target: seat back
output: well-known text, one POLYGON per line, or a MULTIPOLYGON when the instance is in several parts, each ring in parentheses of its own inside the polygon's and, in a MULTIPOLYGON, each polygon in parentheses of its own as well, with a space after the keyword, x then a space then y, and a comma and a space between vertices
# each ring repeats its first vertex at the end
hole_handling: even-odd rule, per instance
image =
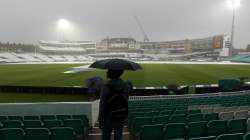
POLYGON ((207 123, 206 121, 202 121, 200 122, 194 122, 188 123, 187 128, 187 132, 186 130, 187 134, 187 138, 202 137, 206 136, 207 128, 207 123))
POLYGON ((40 118, 42 121, 49 120, 56 120, 56 116, 54 115, 41 115, 40 118))
POLYGON ((24 128, 39 128, 43 127, 43 123, 41 121, 37 120, 25 120, 24 122, 23 120, 24 128))
POLYGON ((222 112, 220 113, 219 114, 219 118, 222 120, 229 120, 234 119, 234 112, 222 112))
POLYGON ((248 117, 248 110, 243 110, 239 111, 236 111, 234 114, 234 118, 237 119, 247 119, 248 117))
POLYGON ((8 120, 18 120, 23 121, 23 117, 21 116, 8 116, 8 120))
POLYGON ((39 116, 24 116, 23 119, 26 120, 40 120, 39 116))
POLYGON ((163 116, 159 116, 154 118, 153 121, 154 124, 167 124, 169 121, 169 116, 167 115, 163 116))
POLYGON ((76 135, 81 136, 82 136, 86 135, 86 131, 84 131, 84 127, 81 120, 79 119, 68 119, 63 121, 63 126, 65 127, 69 127, 73 128, 76 133, 76 135))
POLYGON ((152 123, 152 118, 150 117, 136 117, 132 126, 132 130, 134 134, 138 133, 140 130, 142 126, 147 125, 152 125, 153 121, 152 123))
POLYGON ((18 128, 2 128, 4 129, 0 129, 0 136, 1 140, 24 140, 24 131, 22 129, 18 128))
POLYGON ((247 125, 247 120, 245 119, 234 119, 236 120, 232 120, 228 121, 228 133, 233 133, 231 134, 236 133, 246 133, 247 125))
POLYGON ((208 121, 217 120, 219 119, 218 114, 219 113, 206 113, 208 114, 204 114, 203 119, 204 121, 208 121))
POLYGON ((46 121, 42 121, 44 122, 44 126, 47 128, 60 127, 62 126, 62 122, 59 120, 44 120, 46 121))
POLYGON ((25 130, 25 140, 50 140, 50 134, 49 129, 45 128, 28 128, 26 129, 25 130))
POLYGON ((144 125, 142 129, 140 134, 139 135, 140 140, 158 140, 163 139, 164 131, 163 132, 164 125, 160 124, 156 124, 158 125, 144 125))
POLYGON ((227 133, 227 121, 219 120, 213 120, 215 121, 210 121, 207 126, 207 135, 210 136, 216 136, 227 133))
POLYGON ((73 129, 74 128, 62 127, 55 127, 50 129, 51 133, 51 139, 49 140, 76 140, 76 135, 73 129))
POLYGON ((67 119, 71 119, 71 116, 69 115, 56 115, 57 120, 62 120, 62 121, 67 119))
POLYGON ((196 122, 203 121, 203 114, 190 114, 192 115, 188 115, 187 118, 187 122, 196 122))
POLYGON ((19 120, 9 120, 7 121, 6 121, 2 124, 4 124, 4 128, 22 128, 23 127, 23 123, 19 120))
POLYGON ((216 137, 214 136, 207 136, 209 137, 205 137, 191 138, 187 140, 216 140, 216 137))
POLYGON ((235 134, 223 134, 217 137, 216 140, 242 140, 243 139, 243 135, 245 134, 241 133, 237 133, 235 134))
POLYGON ((174 139, 181 138, 185 138, 186 133, 185 124, 183 123, 170 123, 166 125, 165 130, 164 138, 167 139, 174 139))
POLYGON ((186 115, 182 114, 178 114, 180 115, 172 115, 170 118, 170 119, 169 123, 186 123, 186 115))

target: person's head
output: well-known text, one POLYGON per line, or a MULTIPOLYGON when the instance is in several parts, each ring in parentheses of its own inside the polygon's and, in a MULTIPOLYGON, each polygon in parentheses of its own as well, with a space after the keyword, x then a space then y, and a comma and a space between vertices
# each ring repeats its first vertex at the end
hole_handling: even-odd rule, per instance
POLYGON ((112 79, 117 79, 123 74, 124 70, 110 70, 110 68, 107 72, 107 78, 112 79))

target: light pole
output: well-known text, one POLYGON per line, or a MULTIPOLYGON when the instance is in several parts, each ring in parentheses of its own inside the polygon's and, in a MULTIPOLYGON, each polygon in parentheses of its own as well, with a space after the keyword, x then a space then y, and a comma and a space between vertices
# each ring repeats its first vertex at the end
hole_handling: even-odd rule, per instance
POLYGON ((233 15, 232 22, 231 37, 231 43, 229 51, 229 56, 232 56, 233 55, 234 45, 234 41, 235 27, 235 16, 237 8, 240 7, 241 3, 240 0, 228 0, 228 6, 233 9, 233 15))

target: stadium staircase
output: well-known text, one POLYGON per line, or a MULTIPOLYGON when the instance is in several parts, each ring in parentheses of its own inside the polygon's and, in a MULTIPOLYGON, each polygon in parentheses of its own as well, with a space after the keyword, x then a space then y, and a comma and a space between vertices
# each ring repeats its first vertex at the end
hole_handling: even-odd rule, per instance
MULTIPOLYGON (((94 127, 90 130, 87 140, 101 140, 101 135, 102 135, 101 131, 98 126, 100 124, 96 123, 94 127)), ((130 140, 130 134, 126 125, 123 130, 123 140, 130 140)), ((113 140, 113 133, 112 135, 112 140, 113 140)))

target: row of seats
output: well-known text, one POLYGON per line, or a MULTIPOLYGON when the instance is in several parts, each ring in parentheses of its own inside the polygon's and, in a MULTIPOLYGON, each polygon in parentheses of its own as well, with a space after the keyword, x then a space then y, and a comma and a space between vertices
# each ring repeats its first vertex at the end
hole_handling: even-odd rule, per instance
POLYGON ((80 136, 85 136, 88 134, 88 130, 89 128, 85 125, 83 124, 81 120, 77 119, 67 119, 62 121, 58 120, 46 120, 42 122, 43 121, 35 120, 30 120, 21 122, 20 120, 11 120, 5 121, 2 123, 0 123, 0 128, 20 128, 24 129, 31 128, 48 128, 48 129, 56 127, 68 127, 73 128, 77 135, 80 136))
POLYGON ((152 116, 146 115, 142 113, 135 113, 130 115, 128 121, 128 125, 131 126, 134 124, 132 123, 137 123, 140 119, 143 120, 143 118, 149 118, 147 119, 151 122, 164 124, 171 123, 187 123, 191 122, 206 121, 219 120, 218 114, 217 113, 199 114, 193 114, 187 115, 183 114, 173 115, 169 116, 169 115, 156 116, 152 116))
POLYGON ((61 128, 56 127, 54 128, 49 129, 45 128, 29 128, 25 129, 15 128, 6 128, 0 129, 0 136, 1 140, 76 140, 77 138, 77 137, 73 129, 68 127, 59 127, 61 128))
POLYGON ((134 136, 141 137, 145 137, 145 135, 150 135, 156 137, 167 139, 180 139, 178 138, 186 139, 198 137, 214 136, 218 136, 222 134, 242 133, 246 133, 246 120, 244 119, 232 120, 229 121, 217 120, 206 122, 207 121, 195 122, 191 122, 186 125, 187 124, 181 123, 170 123, 165 125, 163 124, 153 124, 149 122, 148 123, 145 117, 144 123, 139 123, 139 121, 133 125, 131 131, 134 136))

